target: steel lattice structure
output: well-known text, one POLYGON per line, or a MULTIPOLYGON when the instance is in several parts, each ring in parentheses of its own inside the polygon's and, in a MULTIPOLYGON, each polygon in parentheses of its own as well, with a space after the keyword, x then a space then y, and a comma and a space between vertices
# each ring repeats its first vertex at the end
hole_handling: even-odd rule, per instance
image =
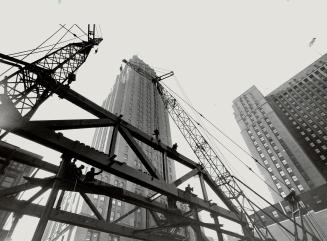
MULTIPOLYGON (((64 81, 73 81, 71 76, 87 57, 91 47, 99 43, 100 39, 89 38, 89 42, 70 45, 40 60, 30 64, 8 56, 0 54, 0 61, 20 68, 15 75, 8 76, 1 84, 5 91, 0 96, 0 114, 5 117, 5 121, 0 121, 0 127, 17 135, 45 146, 63 154, 60 167, 36 158, 32 158, 15 148, 0 141, 0 150, 1 156, 53 173, 51 178, 27 178, 27 182, 20 185, 0 190, 0 209, 17 213, 18 217, 25 215, 40 217, 37 228, 32 241, 40 241, 49 220, 147 241, 176 241, 187 240, 186 236, 181 235, 176 231, 180 227, 190 227, 195 231, 197 241, 203 241, 207 240, 201 228, 207 228, 215 231, 219 241, 223 241, 223 233, 246 241, 258 241, 263 240, 263 236, 255 237, 254 233, 249 227, 249 221, 241 205, 237 207, 229 198, 237 200, 238 195, 244 196, 237 185, 226 185, 225 181, 233 181, 232 177, 217 158, 214 163, 207 163, 206 158, 215 158, 215 152, 206 153, 210 147, 206 141, 202 139, 195 125, 184 116, 182 109, 176 108, 177 102, 167 94, 159 83, 159 78, 152 79, 157 86, 161 95, 166 95, 164 102, 168 108, 174 109, 176 117, 184 118, 183 125, 188 125, 192 133, 197 134, 188 140, 201 158, 202 165, 180 154, 172 147, 166 145, 141 131, 124 120, 119 116, 113 114, 71 89, 64 81), (147 226, 143 229, 137 229, 119 224, 117 220, 111 221, 110 216, 111 207, 109 203, 107 215, 100 213, 85 193, 103 195, 149 210, 156 223, 152 226, 147 226), (75 158, 81 161, 148 189, 166 198, 168 205, 156 201, 155 195, 150 198, 101 181, 86 183, 71 175, 70 159, 75 158), (95 116, 93 119, 32 121, 28 118, 21 118, 32 115, 37 108, 52 92, 95 116), (101 152, 85 144, 67 137, 59 131, 72 129, 93 128, 110 127, 113 131, 108 154, 101 152), (192 170, 170 184, 165 176, 161 176, 141 147, 140 142, 161 153, 163 164, 168 158, 191 169, 192 170), (95 217, 88 217, 62 209, 61 204, 64 192, 78 192, 93 212, 95 217), (115 159, 115 148, 118 135, 123 138, 139 159, 148 173, 141 172, 134 167, 115 159), (189 190, 182 190, 177 187, 195 175, 199 177, 204 198, 199 198, 189 190), (243 228, 244 235, 224 229, 218 220, 222 217, 239 225, 243 228), (38 186, 42 189, 26 201, 14 199, 13 195, 38 186), (220 199, 226 203, 228 209, 219 206, 210 202, 207 195, 206 184, 210 187, 220 199), (39 197, 48 189, 52 189, 45 206, 31 203, 39 197), (210 213, 215 223, 200 221, 199 212, 203 210, 210 213), (190 211, 182 212, 177 206, 177 201, 188 205, 190 211), (11 78, 17 79, 11 82, 11 78), (203 150, 200 145, 204 145, 203 150)), ((167 172, 167 165, 163 165, 163 173, 167 172)), ((185 129, 185 135, 189 132, 185 129)))
MULTIPOLYGON (((164 104, 173 120, 204 168, 213 179, 216 185, 220 198, 228 208, 236 214, 241 220, 245 220, 250 226, 243 226, 243 232, 251 237, 251 229, 255 229, 259 237, 263 240, 274 240, 274 238, 262 219, 257 213, 261 208, 254 202, 248 198, 240 187, 236 179, 230 172, 206 139, 197 126, 197 122, 192 119, 183 108, 173 95, 168 92, 160 83, 160 81, 173 75, 173 71, 162 76, 153 76, 141 67, 134 63, 123 60, 123 62, 149 81, 152 81, 161 97, 164 104), (256 215, 256 223, 251 216, 251 215, 256 215)), ((286 232, 291 233, 283 227, 282 227, 286 232)))
POLYGON ((67 44, 67 45, 31 63, 24 62, 0 53, 1 62, 13 65, 20 69, 4 78, 0 83, 0 92, 6 95, 16 108, 21 115, 31 117, 38 107, 41 104, 58 88, 64 84, 69 85, 76 78, 74 74, 85 61, 89 54, 91 49, 103 40, 100 38, 94 38, 94 32, 89 32, 88 41, 67 44))

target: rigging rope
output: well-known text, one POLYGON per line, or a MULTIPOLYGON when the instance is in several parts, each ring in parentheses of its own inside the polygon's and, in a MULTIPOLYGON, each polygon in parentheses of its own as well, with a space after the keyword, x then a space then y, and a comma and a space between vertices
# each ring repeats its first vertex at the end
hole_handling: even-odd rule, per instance
MULTIPOLYGON (((36 49, 29 49, 31 50, 26 50, 18 52, 12 53, 13 54, 8 54, 9 56, 14 57, 20 57, 18 56, 24 53, 30 52, 36 49)), ((57 44, 61 44, 75 40, 77 38, 73 38, 63 41, 62 41, 57 44)), ((41 47, 38 48, 39 50, 42 49, 54 46, 56 44, 52 44, 48 45, 41 47)), ((85 35, 83 35, 78 36, 81 37, 85 35)), ((33 54, 36 53, 35 51, 33 54)))
MULTIPOLYGON (((202 125, 192 117, 188 116, 200 127, 201 127, 203 131, 204 131, 212 137, 225 149, 244 165, 254 174, 262 181, 272 190, 281 198, 281 194, 278 192, 269 184, 261 177, 250 167, 245 163, 237 156, 227 147, 212 134, 202 125)), ((267 171, 268 171, 265 166, 258 162, 258 160, 245 150, 238 144, 233 140, 219 128, 210 121, 203 115, 198 111, 188 102, 179 96, 166 85, 162 83, 164 86, 176 95, 193 110, 199 115, 212 125, 216 129, 232 142, 235 145, 254 160, 257 163, 267 171)), ((287 185, 284 180, 279 180, 281 179, 277 178, 287 189, 291 191, 291 190, 287 185)), ((257 193, 255 194, 258 196, 265 201, 266 201, 262 196, 257 193)), ((286 233, 286 237, 290 240, 288 233, 286 233)), ((272 206, 277 210, 281 212, 270 203, 268 204, 272 206)), ((284 228, 278 227, 284 232, 286 231, 282 229, 284 228)), ((288 219, 289 219, 289 217, 285 215, 288 219)), ((304 228, 303 226, 302 229, 304 228)))
MULTIPOLYGON (((58 30, 45 40, 32 51, 23 58, 20 60, 24 60, 26 58, 35 51, 39 48, 49 40, 55 35, 63 28, 61 26, 58 30)), ((0 74, 0 78, 2 76, 13 68, 13 66, 7 69, 7 70, 0 74)))
MULTIPOLYGON (((270 184, 269 184, 263 179, 249 166, 237 156, 236 156, 234 152, 232 151, 220 141, 212 134, 198 122, 196 121, 190 115, 190 118, 194 120, 197 124, 197 125, 201 127, 211 136, 225 149, 230 153, 246 167, 253 173, 270 188, 276 193, 278 193, 278 197, 282 195, 274 189, 276 188, 272 188, 270 184)), ((226 134, 223 132, 217 127, 224 136, 230 140, 231 140, 233 144, 234 144, 250 157, 267 172, 270 173, 267 168, 263 165, 255 158, 243 148, 239 145, 226 134)), ((203 118, 212 125, 214 126, 215 125, 206 118, 206 117, 196 110, 193 106, 183 99, 166 85, 167 84, 162 83, 164 86, 172 92, 180 99, 185 103, 203 118)), ((285 182, 286 181, 279 179, 281 178, 276 177, 289 191, 290 189, 285 182)))

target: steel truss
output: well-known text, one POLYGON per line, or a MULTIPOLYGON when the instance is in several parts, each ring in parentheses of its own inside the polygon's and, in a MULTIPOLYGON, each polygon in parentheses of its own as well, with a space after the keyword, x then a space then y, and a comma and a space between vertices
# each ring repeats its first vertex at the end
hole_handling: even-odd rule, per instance
MULTIPOLYGON (((233 176, 219 157, 208 141, 201 132, 198 127, 199 123, 192 119, 179 103, 173 95, 166 90, 160 82, 160 81, 173 75, 173 71, 160 76, 154 76, 136 63, 130 62, 123 60, 124 63, 149 81, 152 81, 158 92, 170 116, 174 121, 201 164, 208 173, 215 183, 218 195, 227 207, 238 216, 240 220, 244 220, 249 225, 243 226, 243 232, 248 236, 253 236, 252 230, 255 230, 258 236, 263 240, 274 240, 274 237, 261 218, 257 213, 262 209, 259 206, 248 198, 240 187, 238 182, 239 180, 233 176), (256 215, 256 219, 254 220, 252 215, 256 215)), ((277 222, 277 225, 291 235, 297 238, 297 234, 290 231, 282 225, 277 222)), ((309 233, 314 237, 316 235, 309 233)), ((295 228, 299 225, 295 224, 295 228)))
MULTIPOLYGON (((149 189, 165 197, 173 203, 177 201, 189 204, 192 209, 192 214, 183 214, 176 209, 176 205, 167 206, 153 201, 155 200, 99 181, 95 184, 79 183, 74 188, 75 192, 84 193, 100 194, 123 201, 165 216, 166 223, 148 230, 129 229, 116 223, 108 223, 108 219, 101 216, 87 199, 86 201, 94 212, 97 219, 86 218, 83 216, 54 208, 55 201, 59 190, 68 191, 73 191, 74 183, 65 177, 65 161, 62 161, 61 167, 40 160, 24 158, 20 152, 12 156, 17 161, 49 171, 56 175, 51 179, 30 179, 21 187, 15 187, 1 190, 0 194, 1 200, 0 208, 10 211, 18 211, 18 213, 40 217, 39 225, 33 241, 41 240, 47 219, 124 236, 132 237, 143 240, 169 240, 161 234, 158 238, 155 233, 156 230, 168 229, 179 227, 191 226, 197 230, 197 240, 205 240, 200 227, 208 228, 216 231, 219 237, 225 234, 240 238, 249 238, 242 235, 223 229, 220 224, 205 223, 195 218, 196 214, 202 210, 208 211, 217 221, 219 217, 225 218, 242 226, 248 225, 231 211, 213 204, 186 191, 181 190, 176 187, 195 175, 197 175, 213 189, 219 197, 220 192, 212 178, 202 166, 191 160, 162 143, 155 140, 151 137, 134 127, 117 116, 109 112, 72 90, 67 86, 63 86, 55 92, 72 103, 95 115, 99 119, 64 120, 32 121, 17 117, 17 112, 14 106, 9 104, 8 100, 4 95, 0 96, 1 103, 0 111, 8 116, 16 116, 12 121, 0 127, 9 130, 15 134, 41 144, 103 170, 149 189), (68 129, 87 128, 92 127, 113 127, 116 133, 112 138, 109 155, 98 151, 80 142, 71 140, 58 131, 68 129), (162 153, 163 158, 167 157, 193 169, 173 183, 167 183, 164 177, 160 176, 138 143, 143 143, 162 153), (149 174, 141 172, 123 163, 113 159, 114 150, 118 133, 122 136, 141 161, 149 174), (47 203, 46 207, 8 198, 12 194, 35 187, 41 185, 43 192, 52 186, 51 194, 47 203), (88 221, 82 224, 79 219, 88 221)), ((3 145, 4 154, 10 153, 10 148, 3 145)), ((172 240, 180 240, 179 235, 174 235, 172 240)), ((205 185, 201 185, 205 194, 205 185)), ((253 238, 247 240, 258 240, 253 238)))
MULTIPOLYGON (((233 206, 226 195, 220 186, 225 183, 217 183, 216 176, 204 165, 200 165, 177 152, 174 148, 156 140, 125 121, 119 116, 114 115, 71 89, 68 84, 74 80, 74 71, 84 62, 91 47, 99 43, 100 39, 89 38, 89 44, 82 43, 70 46, 31 64, 0 54, 0 61, 21 68, 18 72, 5 78, 0 84, 4 91, 0 96, 0 127, 17 135, 45 146, 63 154, 60 167, 35 158, 26 158, 23 153, 2 144, 3 155, 9 153, 16 161, 46 170, 56 175, 44 179, 28 178, 26 183, 18 186, 0 190, 0 208, 12 212, 16 212, 18 217, 26 214, 40 218, 32 241, 40 241, 49 220, 115 234, 147 241, 185 240, 185 237, 176 231, 179 227, 190 227, 195 231, 197 240, 202 241, 206 240, 201 228, 206 228, 216 231, 219 241, 223 240, 223 234, 249 241, 263 240, 256 237, 250 229, 245 215, 233 206), (110 214, 103 218, 86 194, 101 194, 136 206, 148 210, 156 221, 156 226, 139 229, 123 226, 116 220, 110 222, 110 214), (168 206, 155 201, 156 196, 146 197, 99 181, 92 183, 77 182, 68 175, 70 158, 74 158, 155 192, 164 197, 168 200, 168 206), (96 119, 65 120, 31 121, 29 117, 34 113, 38 106, 46 100, 52 93, 54 93, 95 116, 96 119), (100 152, 85 144, 71 139, 58 131, 62 130, 99 127, 109 127, 114 129, 108 153, 100 152), (161 176, 141 147, 140 143, 149 146, 162 154, 162 163, 168 158, 192 169, 173 183, 168 183, 166 175, 161 176), (96 218, 88 217, 61 209, 62 192, 79 192, 94 214, 96 218), (115 159, 114 151, 119 133, 135 153, 148 172, 144 173, 115 159), (183 191, 177 187, 195 175, 199 176, 204 199, 199 198, 188 190, 183 191), (244 234, 242 235, 223 229, 219 222, 219 218, 225 218, 243 227, 244 234), (38 185, 42 189, 26 201, 14 199, 11 195, 30 189, 38 185), (212 203, 208 199, 205 182, 222 201, 227 204, 228 210, 212 203), (45 206, 31 203, 48 189, 52 189, 45 206), (207 223, 199 220, 199 213, 203 210, 209 212, 214 219, 214 223, 207 223), (189 205, 190 211, 185 213, 177 208, 176 201, 189 205)), ((166 165, 163 165, 163 173, 167 173, 166 165)), ((111 206, 111 200, 108 207, 110 212, 111 206)))

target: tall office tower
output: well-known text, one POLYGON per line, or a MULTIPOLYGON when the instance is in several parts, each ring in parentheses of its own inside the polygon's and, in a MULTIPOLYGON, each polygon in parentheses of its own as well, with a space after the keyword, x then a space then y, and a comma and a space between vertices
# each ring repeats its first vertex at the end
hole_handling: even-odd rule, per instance
MULTIPOLYGON (((159 130, 159 137, 160 141, 171 146, 171 138, 168 114, 160 97, 152 82, 141 76, 133 70, 126 66, 117 77, 115 83, 111 92, 103 103, 102 107, 111 112, 122 116, 123 119, 154 138, 157 138, 153 135, 155 130, 159 130)), ((80 241, 127 241, 132 239, 80 228, 67 227, 67 225, 57 223, 48 226, 43 240, 80 241), (62 239, 57 239, 60 235, 62 239)), ((135 207, 114 199, 110 200, 107 196, 90 195, 91 199, 101 214, 105 217, 109 217, 110 221, 115 221, 135 207), (108 215, 109 205, 111 210, 108 215)), ((119 134, 115 148, 116 160, 123 162, 143 172, 147 171, 132 150, 119 134)), ((161 155, 148 146, 142 145, 143 150, 152 162, 154 166, 162 176, 166 176, 169 182, 175 179, 175 168, 173 163, 168 159, 166 160, 166 174, 163 173, 162 155, 161 155)), ((108 173, 103 173, 95 178, 111 184, 145 196, 151 195, 150 191, 135 184, 108 173)), ((108 153, 113 129, 108 128, 97 128, 91 145, 96 149, 103 152, 108 153)), ((118 224, 142 228, 146 228, 146 217, 152 216, 142 208, 140 208, 118 222, 118 224)), ((84 215, 89 216, 93 215, 92 211, 75 195, 67 194, 64 200, 79 200, 80 204, 75 206, 71 209, 84 215)), ((136 55, 130 61, 137 64, 148 72, 155 74, 153 70, 141 60, 136 55)))
MULTIPOLYGON (((326 117, 327 111, 327 54, 319 59, 289 80, 273 91, 265 97, 260 92, 256 87, 252 87, 233 101, 233 105, 235 117, 241 129, 241 133, 253 156, 258 159, 264 167, 258 166, 268 182, 270 182, 283 197, 288 194, 290 189, 294 189, 297 193, 301 193, 326 183, 327 177, 327 121, 326 117)), ((279 202, 279 197, 274 199, 279 202)))
MULTIPOLYGON (((24 176, 30 176, 34 169, 33 167, 17 162, 17 159, 26 159, 24 160, 33 159, 42 159, 42 157, 38 155, 22 149, 18 147, 2 141, 0 141, 0 189, 16 186, 25 182, 24 176)), ((11 223, 9 219, 10 212, 4 211, 0 211, 0 240, 4 240, 8 236, 8 232, 11 227, 11 223)))

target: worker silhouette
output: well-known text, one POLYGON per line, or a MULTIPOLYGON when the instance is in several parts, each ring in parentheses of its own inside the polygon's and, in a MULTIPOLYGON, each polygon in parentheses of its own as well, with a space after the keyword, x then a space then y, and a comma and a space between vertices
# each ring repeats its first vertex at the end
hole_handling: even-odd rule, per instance
POLYGON ((187 187, 185 187, 185 192, 190 194, 194 191, 193 187, 189 186, 191 185, 189 183, 187 187))
POLYGON ((78 179, 81 180, 82 178, 83 171, 84 167, 84 165, 83 165, 79 166, 79 167, 75 169, 75 173, 78 179))
POLYGON ((90 169, 91 170, 86 173, 83 181, 86 182, 94 182, 95 180, 95 176, 98 175, 104 171, 102 170, 98 172, 95 172, 95 168, 93 167, 90 169))

